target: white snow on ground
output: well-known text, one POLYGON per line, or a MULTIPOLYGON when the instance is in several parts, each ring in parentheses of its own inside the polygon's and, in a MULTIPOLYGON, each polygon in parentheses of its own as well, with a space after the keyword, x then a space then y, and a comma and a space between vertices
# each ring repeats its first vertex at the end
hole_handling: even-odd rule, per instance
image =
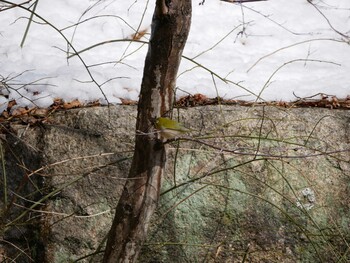
MULTIPOLYGON (((276 100, 290 101, 300 97, 305 97, 320 93, 330 94, 342 98, 350 94, 350 48, 349 44, 350 26, 350 0, 312 0, 315 7, 306 0, 273 0, 241 4, 235 4, 214 0, 206 0, 204 5, 198 5, 202 0, 193 0, 193 15, 190 35, 183 55, 193 60, 183 59, 179 72, 177 96, 199 93, 212 97, 220 96, 229 99, 255 100, 259 98, 267 101, 276 100)), ((4 83, 1 92, 9 96, 0 98, 0 112, 5 109, 8 101, 15 100, 19 106, 32 106, 47 107, 52 104, 54 98, 61 98, 68 102, 78 98, 82 103, 99 100, 102 104, 111 103, 120 103, 120 98, 137 100, 143 72, 144 59, 147 51, 147 43, 130 42, 132 35, 138 30, 147 29, 147 34, 141 38, 141 42, 147 42, 150 36, 150 27, 155 0, 125 0, 121 1, 109 0, 39 0, 35 12, 52 25, 47 25, 41 18, 35 17, 22 48, 20 45, 31 13, 18 7, 0 11, 0 81, 4 83), (93 45, 106 41, 114 41, 81 52, 79 56, 67 57, 75 52, 73 48, 68 46, 64 37, 71 42, 76 51, 81 51, 93 45)), ((5 4, 0 0, 0 8, 5 9, 5 4)), ((19 4, 24 1, 12 1, 19 4)))

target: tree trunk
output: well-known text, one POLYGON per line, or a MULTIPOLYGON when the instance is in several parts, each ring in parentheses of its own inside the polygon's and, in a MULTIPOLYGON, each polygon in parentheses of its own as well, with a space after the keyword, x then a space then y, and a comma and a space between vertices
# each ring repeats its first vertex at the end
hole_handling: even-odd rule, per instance
POLYGON ((103 262, 135 262, 139 254, 143 243, 146 238, 150 219, 156 208, 159 199, 160 187, 166 159, 166 154, 164 146, 154 131, 154 122, 156 118, 166 115, 171 109, 173 104, 176 78, 182 54, 190 28, 191 16, 191 0, 157 0, 152 22, 152 32, 145 64, 138 107, 135 149, 132 164, 127 181, 117 207, 115 217, 108 238, 103 262))

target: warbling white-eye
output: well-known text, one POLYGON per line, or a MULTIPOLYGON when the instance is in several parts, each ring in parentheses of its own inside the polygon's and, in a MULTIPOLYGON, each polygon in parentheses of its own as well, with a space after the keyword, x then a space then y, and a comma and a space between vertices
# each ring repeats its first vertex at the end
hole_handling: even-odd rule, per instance
POLYGON ((165 117, 159 117, 156 121, 155 126, 157 130, 159 130, 161 137, 167 139, 172 139, 178 137, 187 132, 191 131, 191 130, 184 127, 183 125, 176 121, 165 117))

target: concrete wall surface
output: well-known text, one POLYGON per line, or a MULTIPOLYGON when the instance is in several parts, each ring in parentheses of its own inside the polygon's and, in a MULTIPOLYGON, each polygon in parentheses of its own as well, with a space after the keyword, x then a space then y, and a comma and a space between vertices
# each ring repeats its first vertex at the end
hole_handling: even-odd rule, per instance
MULTIPOLYGON (((294 108, 290 109, 264 106, 248 107, 232 106, 207 106, 174 110, 174 117, 193 130, 182 139, 167 144, 167 164, 159 206, 153 218, 148 239, 143 247, 139 262, 350 262, 350 111, 312 108, 294 108)), ((85 108, 58 112, 33 125, 18 121, 7 124, 2 134, 1 204, 0 261, 12 259, 16 262, 100 262, 106 236, 113 218, 115 207, 127 176, 133 152, 134 137, 143 134, 135 134, 136 108, 131 106, 85 108)))

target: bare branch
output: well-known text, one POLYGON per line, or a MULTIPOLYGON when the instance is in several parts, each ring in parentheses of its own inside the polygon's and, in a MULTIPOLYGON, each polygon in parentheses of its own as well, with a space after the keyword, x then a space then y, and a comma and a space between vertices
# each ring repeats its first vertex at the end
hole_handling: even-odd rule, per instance
POLYGON ((309 4, 311 4, 320 14, 326 21, 332 30, 338 34, 345 38, 349 41, 350 41, 350 36, 345 34, 334 28, 334 27, 331 23, 330 21, 324 13, 311 1, 313 0, 307 0, 309 4))

